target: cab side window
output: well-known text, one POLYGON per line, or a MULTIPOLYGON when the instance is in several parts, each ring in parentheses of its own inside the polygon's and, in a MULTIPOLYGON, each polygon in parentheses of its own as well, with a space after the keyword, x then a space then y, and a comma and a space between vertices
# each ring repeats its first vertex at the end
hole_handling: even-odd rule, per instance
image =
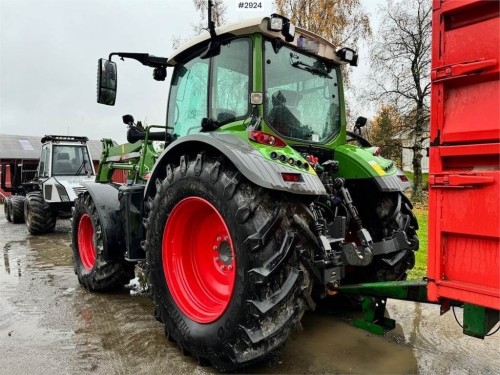
POLYGON ((183 136, 201 131, 201 123, 203 118, 209 118, 222 125, 240 118, 248 117, 249 109, 250 65, 251 47, 251 40, 247 38, 240 38, 229 41, 222 45, 220 54, 209 59, 202 59, 198 57, 176 67, 172 78, 167 121, 168 126, 174 127, 174 133, 178 136, 183 136), (211 89, 209 98, 209 84, 211 89))
POLYGON ((42 147, 42 153, 40 159, 39 167, 38 172, 39 177, 48 177, 49 175, 50 157, 50 146, 46 145, 42 147))
POLYGON ((174 127, 174 132, 179 136, 183 136, 191 133, 198 132, 201 128, 201 120, 207 116, 208 79, 209 75, 209 59, 204 60, 198 57, 177 68, 172 79, 169 105, 168 126, 174 127))
POLYGON ((249 110, 250 59, 250 39, 245 38, 233 40, 222 46, 220 54, 212 59, 212 85, 211 118, 222 124, 244 117, 248 114, 249 110))

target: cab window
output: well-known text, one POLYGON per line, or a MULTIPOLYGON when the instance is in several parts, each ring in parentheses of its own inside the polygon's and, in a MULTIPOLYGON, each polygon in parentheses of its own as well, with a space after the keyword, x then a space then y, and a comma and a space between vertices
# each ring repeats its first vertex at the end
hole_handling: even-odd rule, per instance
POLYGON ((194 58, 183 64, 176 67, 172 79, 167 118, 168 126, 174 126, 174 133, 178 136, 183 136, 201 131, 201 123, 203 118, 209 118, 221 125, 247 116, 249 112, 249 104, 251 40, 247 38, 238 38, 222 44, 220 54, 209 59, 194 58))
POLYGON ((50 155, 50 148, 47 144, 42 147, 42 152, 41 154, 38 173, 39 177, 48 177, 49 175, 50 155))

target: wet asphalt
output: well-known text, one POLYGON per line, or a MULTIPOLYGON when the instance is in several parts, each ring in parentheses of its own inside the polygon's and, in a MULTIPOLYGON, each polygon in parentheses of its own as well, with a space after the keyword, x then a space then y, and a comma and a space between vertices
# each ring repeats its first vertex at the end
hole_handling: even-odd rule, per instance
MULTIPOLYGON (((59 220, 54 233, 43 236, 31 236, 24 225, 6 222, 4 215, 0 213, 0 374, 80 374, 207 374, 215 372, 211 367, 199 367, 191 357, 184 357, 177 348, 165 338, 162 325, 153 318, 153 302, 146 296, 137 292, 133 284, 128 288, 112 294, 89 293, 79 285, 73 270, 70 247, 69 220, 59 220)), ((285 347, 265 363, 241 370, 246 373, 318 374, 500 374, 500 333, 482 340, 464 336, 451 311, 440 317, 438 306, 391 300, 388 305, 389 316, 397 321, 397 328, 383 336, 377 336, 352 327, 353 312, 331 314, 307 313, 302 321, 303 329, 290 337, 285 347)), ((461 322, 462 310, 457 309, 457 318, 461 322)))

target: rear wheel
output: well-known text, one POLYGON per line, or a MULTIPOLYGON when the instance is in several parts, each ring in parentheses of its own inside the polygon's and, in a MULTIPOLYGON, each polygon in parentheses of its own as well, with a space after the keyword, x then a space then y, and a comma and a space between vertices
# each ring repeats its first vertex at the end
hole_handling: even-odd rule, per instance
POLYGON ((418 250, 419 243, 416 231, 418 228, 418 223, 412 211, 412 206, 409 200, 400 192, 382 193, 367 195, 364 200, 355 193, 352 195, 357 197, 355 203, 359 211, 364 226, 370 233, 374 242, 378 242, 390 237, 397 231, 404 231, 410 244, 409 249, 383 255, 375 256, 372 263, 368 266, 357 269, 349 278, 351 282, 367 282, 388 281, 405 280, 407 276, 407 272, 414 267, 415 259, 414 251, 418 250))
POLYGON ((16 224, 23 223, 24 223, 24 209, 25 197, 21 196, 12 196, 11 199, 11 216, 12 222, 16 224))
POLYGON ((10 197, 6 197, 4 203, 4 212, 6 219, 8 222, 12 222, 11 209, 11 199, 10 197))
POLYGON ((159 320, 164 322, 167 336, 179 346, 184 353, 191 353, 199 362, 209 362, 219 370, 232 370, 262 359, 285 343, 288 336, 298 324, 307 306, 306 301, 311 289, 308 272, 304 270, 298 259, 298 250, 308 251, 308 244, 293 223, 293 214, 304 215, 305 210, 294 199, 275 196, 247 181, 232 166, 220 159, 208 159, 199 154, 192 162, 183 156, 178 168, 167 167, 167 177, 159 187, 146 223, 147 231, 147 257, 150 268, 150 282, 159 320))
POLYGON ((56 223, 56 214, 52 211, 50 207, 43 198, 41 191, 34 191, 27 194, 24 206, 24 219, 30 233, 34 235, 40 235, 52 232, 54 230, 56 223))
POLYGON ((103 229, 93 200, 89 193, 87 192, 79 195, 76 200, 72 218, 72 249, 75 273, 77 274, 80 284, 90 291, 104 291, 118 289, 122 287, 130 281, 134 276, 134 264, 127 262, 124 258, 114 261, 107 261, 103 259, 104 240, 103 229))

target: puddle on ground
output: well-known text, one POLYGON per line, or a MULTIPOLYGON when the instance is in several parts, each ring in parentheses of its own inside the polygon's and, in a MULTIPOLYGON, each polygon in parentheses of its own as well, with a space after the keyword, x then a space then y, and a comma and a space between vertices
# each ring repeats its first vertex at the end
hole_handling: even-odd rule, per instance
MULTIPOLYGON (((31 236, 24 225, 13 225, 1 217, 0 226, 0 372, 11 374, 77 373, 82 374, 202 374, 215 373, 211 367, 199 367, 191 357, 184 357, 176 347, 165 339, 162 325, 153 318, 153 302, 147 296, 126 290, 110 294, 89 293, 79 285, 73 270, 70 246, 69 220, 60 220, 54 233, 44 236, 31 236)), ((243 370, 244 373, 331 374, 338 373, 417 374, 438 374, 497 373, 500 366, 500 333, 483 341, 463 335, 451 312, 439 317, 438 306, 392 301, 388 305, 389 315, 398 322, 397 329, 383 336, 377 336, 352 327, 346 316, 335 316, 322 313, 307 313, 304 318, 302 331, 292 334, 283 349, 266 362, 243 370)), ((462 320, 461 310, 457 308, 457 319, 462 320)))

